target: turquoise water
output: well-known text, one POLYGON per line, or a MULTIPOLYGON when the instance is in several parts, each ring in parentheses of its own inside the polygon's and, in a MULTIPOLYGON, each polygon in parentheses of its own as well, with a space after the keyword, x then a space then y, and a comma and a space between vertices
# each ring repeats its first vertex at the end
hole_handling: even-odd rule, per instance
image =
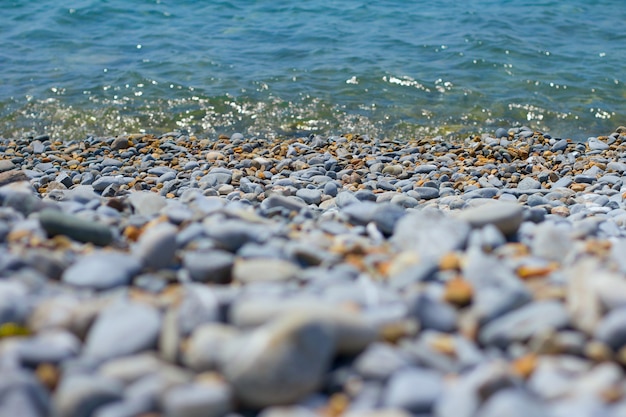
POLYGON ((79 138, 89 134, 106 135, 143 131, 154 133, 180 129, 202 136, 238 131, 255 135, 290 135, 314 132, 328 134, 354 132, 387 137, 408 137, 450 132, 487 131, 500 127, 525 125, 575 139, 608 133, 626 121, 626 28, 626 8, 621 0, 520 1, 508 0, 431 0, 427 2, 330 0, 290 1, 281 0, 179 1, 67 0, 1 1, 0 30, 0 136, 48 133, 59 138, 79 138))

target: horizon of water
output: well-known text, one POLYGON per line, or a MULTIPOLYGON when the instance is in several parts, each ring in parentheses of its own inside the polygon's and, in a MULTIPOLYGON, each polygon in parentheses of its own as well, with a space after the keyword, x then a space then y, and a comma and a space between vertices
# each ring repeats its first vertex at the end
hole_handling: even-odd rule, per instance
POLYGON ((626 91, 623 64, 626 60, 626 9, 619 0, 530 1, 526 0, 454 0, 366 2, 351 0, 312 0, 307 2, 234 0, 209 2, 152 0, 148 1, 43 0, 3 2, 0 30, 0 136, 6 137, 45 133, 64 139, 137 132, 160 133, 178 129, 201 136, 238 132, 248 135, 286 136, 315 133, 336 134, 351 132, 398 139, 439 134, 494 131, 497 127, 527 126, 577 140, 610 133, 619 125, 626 125, 626 91))

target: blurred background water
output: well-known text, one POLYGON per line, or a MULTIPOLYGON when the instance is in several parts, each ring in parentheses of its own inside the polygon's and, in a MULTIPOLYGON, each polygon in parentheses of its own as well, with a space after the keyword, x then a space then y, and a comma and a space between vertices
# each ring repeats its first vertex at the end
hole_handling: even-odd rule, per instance
POLYGON ((248 135, 282 135, 356 133, 398 138, 449 133, 491 131, 496 128, 525 125, 576 140, 612 132, 615 127, 626 122, 626 28, 626 8, 621 0, 570 0, 566 1, 494 0, 367 1, 345 0, 273 1, 110 0, 1 1, 0 28, 0 134, 4 137, 47 133, 59 138, 79 138, 88 135, 114 135, 126 132, 160 133, 177 129, 203 136, 239 131, 248 135))

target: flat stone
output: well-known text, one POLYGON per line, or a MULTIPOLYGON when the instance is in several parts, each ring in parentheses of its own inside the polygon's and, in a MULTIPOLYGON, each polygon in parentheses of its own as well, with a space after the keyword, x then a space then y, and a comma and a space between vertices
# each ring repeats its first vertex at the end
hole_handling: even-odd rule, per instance
POLYGON ((230 357, 224 369, 224 375, 233 389, 236 398, 241 404, 255 408, 288 404, 302 400, 320 387, 334 353, 335 340, 333 332, 325 323, 300 315, 293 315, 288 317, 283 317, 257 329, 249 337, 230 357))
POLYGON ((133 208, 135 212, 143 216, 149 217, 157 215, 166 205, 167 199, 159 194, 147 191, 131 192, 127 199, 127 200, 133 208))
POLYGON ((25 416, 23 417, 46 417, 52 415, 53 412, 48 392, 35 377, 32 371, 28 371, 24 369, 13 369, 10 367, 3 367, 0 382, 0 415, 3 417, 25 416))
POLYGON ((441 394, 443 381, 442 375, 437 372, 428 369, 420 368, 408 368, 397 372, 392 376, 388 384, 383 400, 384 405, 391 408, 397 408, 406 410, 413 413, 431 413, 434 404, 441 394))
POLYGON ((322 321, 334 331, 336 344, 335 349, 338 354, 353 355, 362 351, 379 336, 379 329, 374 325, 359 315, 341 308, 327 305, 318 300, 286 300, 279 302, 272 300, 246 300, 235 303, 231 308, 230 315, 230 322, 237 327, 246 328, 262 325, 278 318, 299 315, 307 316, 316 321, 322 321))
POLYGON ((6 171, 0 172, 0 187, 11 183, 23 181, 28 181, 29 179, 27 175, 21 170, 8 170, 6 171))
POLYGON ((209 382, 202 382, 185 384, 177 386, 169 390, 162 398, 161 405, 166 416, 187 417, 221 417, 229 414, 232 408, 232 393, 230 388, 226 383, 216 380, 209 382))
POLYGON ((279 259, 259 258, 251 259, 239 259, 235 260, 232 275, 234 280, 242 283, 263 282, 283 282, 296 278, 301 268, 291 262, 279 259))
POLYGON ((40 212, 39 216, 39 220, 43 228, 49 236, 64 235, 81 242, 89 242, 101 246, 105 246, 109 244, 113 241, 113 235, 109 226, 101 223, 84 219, 78 216, 68 214, 55 210, 47 209, 40 212))
POLYGON ((6 159, 2 159, 1 161, 0 159, 0 173, 3 172, 12 170, 16 168, 16 165, 10 160, 6 159))
POLYGON ((88 288, 99 290, 104 290, 120 286, 129 284, 133 276, 137 274, 141 268, 141 262, 137 259, 127 254, 116 252, 97 252, 83 257, 64 271, 61 277, 62 281, 77 287, 88 288))
POLYGON ((311 204, 318 205, 321 201, 322 195, 322 191, 318 189, 313 189, 303 188, 296 191, 296 196, 302 199, 307 204, 311 204))
POLYGON ((457 218, 467 222, 474 228, 480 228, 489 224, 493 225, 498 229, 506 236, 511 236, 516 233, 523 220, 523 208, 517 204, 493 201, 458 212, 457 218))
POLYGON ((524 306, 486 324, 480 331, 479 338, 480 342, 485 345, 492 345, 503 348, 516 341, 524 341, 528 339, 532 336, 542 331, 555 330, 559 330, 565 327, 569 324, 569 316, 562 304, 555 301, 538 301, 540 302, 531 303, 524 306))
POLYGON ((175 254, 177 248, 176 243, 176 236, 178 232, 178 228, 167 222, 165 223, 160 223, 144 231, 133 249, 133 255, 142 260, 144 267, 155 269, 164 268, 172 264, 175 254))
POLYGON ((459 249, 464 245, 469 235, 470 227, 468 223, 451 217, 447 217, 438 212, 421 211, 409 213, 396 222, 394 232, 390 239, 393 245, 400 251, 411 250, 415 251, 424 259, 437 259, 446 253, 459 249))
POLYGON ((88 333, 84 348, 84 355, 97 359, 104 360, 133 354, 155 347, 161 324, 161 318, 159 312, 154 308, 147 305, 137 303, 120 301, 112 304, 101 312, 88 333))
POLYGON ((122 385, 115 381, 96 375, 72 375, 62 379, 61 383, 55 392, 54 397, 54 404, 59 417, 90 417, 100 407, 106 404, 120 400, 123 394, 123 389, 122 385))
POLYGON ((541 183, 537 180, 535 178, 529 177, 525 177, 525 178, 521 180, 518 184, 517 188, 521 190, 529 190, 540 189, 541 187, 541 183))
POLYGON ((547 417, 551 415, 545 406, 535 398, 521 390, 509 389, 504 389, 496 393, 488 399, 476 415, 478 417, 499 417, 503 416, 518 417, 525 417, 529 416, 538 417, 547 417))
POLYGON ((183 267, 189 271, 190 276, 193 281, 216 283, 226 283, 230 281, 233 267, 236 258, 229 252, 218 250, 212 250, 210 251, 203 251, 185 252, 183 256, 183 267))
POLYGON ((225 359, 227 351, 229 351, 228 344, 236 341, 240 331, 233 327, 218 323, 206 323, 196 328, 189 338, 182 356, 183 363, 188 367, 197 372, 201 372, 218 369, 218 367, 226 365, 225 359))
POLYGON ((625 345, 626 345, 626 307, 622 307, 610 311, 600 322, 594 332, 595 338, 605 343, 615 351, 617 351, 625 345))

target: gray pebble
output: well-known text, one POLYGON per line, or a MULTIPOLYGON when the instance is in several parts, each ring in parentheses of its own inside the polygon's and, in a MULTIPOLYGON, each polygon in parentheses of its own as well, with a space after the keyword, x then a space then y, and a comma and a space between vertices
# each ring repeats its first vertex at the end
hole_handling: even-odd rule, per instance
POLYGON ((54 395, 54 403, 59 417, 89 417, 93 415, 100 406, 120 400, 123 394, 123 389, 122 385, 112 380, 96 375, 74 375, 63 378, 54 395))
POLYGON ((49 236, 64 235, 81 242, 90 242, 101 246, 105 246, 111 243, 113 239, 113 235, 110 229, 107 225, 97 222, 84 219, 80 217, 64 213, 60 211, 47 209, 40 212, 39 216, 39 220, 43 228, 49 236))
POLYGON ((229 252, 218 250, 202 251, 186 252, 183 256, 183 267, 188 270, 192 280, 200 282, 225 283, 230 281, 231 273, 235 259, 233 255, 229 252))
POLYGON ((224 375, 231 385, 236 399, 245 405, 257 408, 291 403, 301 400, 319 388, 333 356, 335 343, 333 331, 323 322, 314 320, 302 315, 292 315, 275 321, 254 331, 230 357, 224 371, 224 375))
POLYGON ((114 303, 102 311, 91 328, 85 341, 84 354, 89 357, 104 360, 132 354, 155 347, 161 324, 161 318, 159 312, 154 308, 143 304, 119 301, 114 303))
POLYGON ((562 304, 555 301, 539 301, 522 307, 488 323, 480 330, 479 337, 480 342, 485 345, 492 345, 503 348, 516 341, 524 341, 536 334, 542 331, 553 330, 559 330, 565 327, 569 324, 569 316, 562 304))
POLYGON ((163 409, 165 417, 221 417, 227 415, 232 409, 231 388, 223 382, 213 381, 209 383, 195 383, 180 385, 171 389, 164 395, 161 405, 163 409))
POLYGON ((434 404, 442 393, 442 376, 437 372, 428 369, 418 368, 410 368, 397 371, 391 378, 387 386, 383 401, 384 405, 388 407, 404 409, 412 413, 431 413, 434 404))
POLYGON ((127 254, 116 252, 97 252, 81 258, 74 264, 64 271, 61 278, 63 282, 70 284, 77 287, 88 288, 99 290, 105 290, 115 287, 129 284, 133 276, 137 274, 141 268, 141 264, 139 260, 127 254))
POLYGON ((474 227, 479 228, 489 224, 493 225, 497 228, 506 236, 511 236, 516 233, 523 219, 523 208, 517 204, 511 203, 506 203, 494 201, 461 211, 456 217, 462 220, 466 221, 474 227))
POLYGON ((176 249, 176 236, 178 229, 169 223, 160 223, 144 231, 133 249, 133 255, 139 258, 143 263, 146 268, 157 269, 166 267, 172 264, 174 260, 176 249))

